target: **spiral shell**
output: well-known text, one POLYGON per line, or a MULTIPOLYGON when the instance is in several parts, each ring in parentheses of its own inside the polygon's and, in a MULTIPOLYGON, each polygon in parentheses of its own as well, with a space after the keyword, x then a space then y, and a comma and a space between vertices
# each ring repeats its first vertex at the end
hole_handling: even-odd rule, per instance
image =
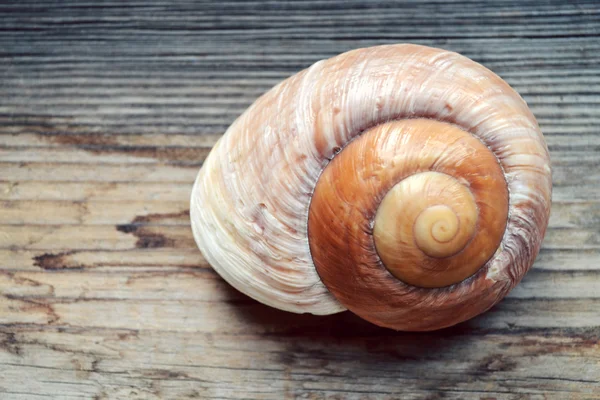
POLYGON ((191 218, 194 236, 205 258, 222 277, 239 290, 267 305, 297 313, 330 314, 347 309, 376 324, 400 330, 431 330, 453 325, 487 310, 503 298, 527 272, 538 253, 548 223, 551 193, 550 157, 538 124, 522 98, 493 72, 457 53, 422 46, 402 44, 358 49, 315 64, 284 81, 256 100, 231 126, 211 151, 198 175, 191 195, 191 218))

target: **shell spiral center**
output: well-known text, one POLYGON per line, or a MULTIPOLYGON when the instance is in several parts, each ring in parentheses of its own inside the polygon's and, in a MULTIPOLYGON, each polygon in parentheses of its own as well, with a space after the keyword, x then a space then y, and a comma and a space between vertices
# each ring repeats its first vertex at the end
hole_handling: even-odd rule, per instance
POLYGON ((458 232, 459 226, 459 221, 455 212, 447 206, 443 205, 436 205, 425 210, 421 213, 415 222, 414 228, 415 232, 415 239, 420 249, 430 255, 435 256, 435 249, 428 249, 433 242, 444 243, 451 241, 455 237, 458 232))
MULTIPOLYGON (((407 258, 421 255, 441 259, 452 256, 464 249, 476 232, 478 216, 478 209, 473 195, 466 186, 457 179, 444 173, 429 171, 409 176, 397 184, 386 194, 376 213, 373 235, 377 251, 387 269, 400 280, 416 286, 429 287, 429 278, 420 274, 416 275, 404 267, 407 258)), ((453 284, 454 277, 443 283, 453 284)), ((475 271, 467 269, 464 274, 471 274, 475 271)), ((468 277, 461 273, 456 279, 468 277)))

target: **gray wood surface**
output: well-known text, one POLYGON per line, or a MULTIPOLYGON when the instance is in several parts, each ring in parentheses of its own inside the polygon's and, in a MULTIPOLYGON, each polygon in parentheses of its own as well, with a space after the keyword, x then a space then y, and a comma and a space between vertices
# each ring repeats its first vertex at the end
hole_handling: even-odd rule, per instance
POLYGON ((40 2, 26 0, 0 3, 0 399, 463 399, 600 399, 600 4, 595 1, 335 1, 73 1, 40 2), (484 315, 448 330, 422 334, 398 333, 373 326, 348 313, 328 317, 298 316, 270 309, 233 290, 211 270, 195 247, 189 226, 188 201, 191 185, 204 157, 226 128, 255 98, 281 80, 316 61, 353 48, 395 42, 411 42, 456 50, 494 70, 520 92, 533 110, 547 138, 554 167, 554 202, 549 230, 534 268, 506 299, 484 315))

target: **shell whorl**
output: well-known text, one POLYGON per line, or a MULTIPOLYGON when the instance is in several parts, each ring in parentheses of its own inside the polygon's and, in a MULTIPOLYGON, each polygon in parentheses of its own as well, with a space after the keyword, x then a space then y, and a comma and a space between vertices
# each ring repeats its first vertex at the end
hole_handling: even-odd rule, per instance
POLYGON ((347 309, 372 322, 399 330, 430 330, 452 325, 482 313, 504 297, 531 267, 539 249, 549 218, 551 186, 549 155, 537 122, 519 95, 490 70, 456 53, 417 45, 389 45, 356 50, 320 62, 280 83, 257 100, 231 126, 211 152, 196 179, 191 198, 192 227, 197 244, 212 267, 237 289, 268 305, 288 311, 330 314, 347 309))

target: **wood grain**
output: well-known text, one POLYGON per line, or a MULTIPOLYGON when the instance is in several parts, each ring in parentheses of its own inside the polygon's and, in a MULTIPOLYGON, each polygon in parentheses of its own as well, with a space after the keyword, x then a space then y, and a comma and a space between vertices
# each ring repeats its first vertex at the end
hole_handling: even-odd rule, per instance
POLYGON ((420 1, 308 0, 288 2, 267 1, 37 1, 1 2, 0 7, 0 399, 9 399, 451 399, 600 399, 600 102, 600 8, 597 1, 420 1), (546 137, 554 166, 553 206, 549 230, 534 268, 505 300, 484 315, 453 328, 425 334, 406 334, 380 329, 346 313, 328 317, 294 315, 267 308, 236 292, 215 274, 196 249, 189 226, 189 195, 198 167, 226 128, 255 98, 280 81, 316 61, 358 47, 407 41, 458 51, 494 70, 514 87, 530 105, 546 137))

